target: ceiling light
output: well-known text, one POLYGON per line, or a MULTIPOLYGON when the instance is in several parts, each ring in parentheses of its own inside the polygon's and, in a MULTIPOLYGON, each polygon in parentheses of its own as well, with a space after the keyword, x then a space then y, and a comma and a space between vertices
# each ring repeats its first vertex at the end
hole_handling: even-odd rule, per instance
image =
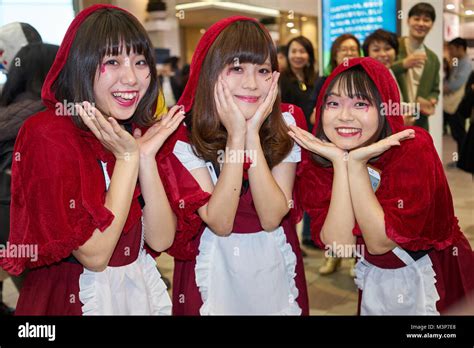
POLYGON ((188 3, 176 5, 175 8, 177 11, 182 10, 193 10, 201 9, 214 8, 246 12, 269 16, 278 17, 280 16, 280 12, 277 10, 263 7, 230 2, 213 2, 215 1, 208 2, 202 1, 200 2, 188 3))

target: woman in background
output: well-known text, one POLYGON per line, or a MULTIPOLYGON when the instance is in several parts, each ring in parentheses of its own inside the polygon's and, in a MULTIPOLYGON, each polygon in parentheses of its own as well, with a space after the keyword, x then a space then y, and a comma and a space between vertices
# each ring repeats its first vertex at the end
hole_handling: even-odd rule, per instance
MULTIPOLYGON (((282 102, 292 104, 300 107, 303 111, 309 131, 311 131, 314 121, 314 109, 316 102, 315 84, 317 77, 315 69, 315 55, 313 46, 309 40, 303 36, 298 36, 289 41, 287 46, 286 57, 288 64, 287 69, 282 71, 280 80, 281 98, 282 102)), ((308 214, 304 213, 302 235, 302 244, 310 247, 314 245, 311 239, 310 232, 310 219, 308 214)))
MULTIPOLYGON (((365 56, 373 58, 381 62, 390 72, 395 79, 395 76, 391 68, 398 54, 399 43, 397 35, 382 29, 378 29, 368 36, 364 41, 362 48, 365 56)), ((403 103, 403 97, 397 82, 397 87, 400 94, 400 103, 405 125, 414 125, 417 110, 407 103, 403 103)))
MULTIPOLYGON (((6 82, 0 96, 0 244, 5 245, 8 239, 10 229, 11 171, 14 143, 19 130, 28 117, 46 108, 41 99, 41 89, 47 74, 56 56, 58 46, 40 43, 33 43, 21 48, 13 60, 20 64, 10 64, 6 82)), ((9 313, 8 309, 2 300, 3 281, 0 281, 0 313, 9 313)), ((11 278, 19 291, 20 290, 23 276, 15 276, 11 278)), ((2 275, 0 279, 5 280, 2 275)))

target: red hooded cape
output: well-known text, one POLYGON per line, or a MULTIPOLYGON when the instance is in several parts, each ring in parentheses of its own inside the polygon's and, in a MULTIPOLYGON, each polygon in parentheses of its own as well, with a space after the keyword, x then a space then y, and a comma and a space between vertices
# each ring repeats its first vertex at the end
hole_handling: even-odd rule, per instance
MULTIPOLYGON (((452 198, 442 165, 430 135, 424 129, 417 127, 409 127, 417 130, 415 139, 405 141, 398 147, 393 147, 387 151, 372 165, 381 171, 381 183, 375 194, 384 211, 386 232, 387 236, 403 248, 410 250, 443 249, 455 243, 463 237, 454 214, 452 198)), ((313 239, 319 246, 324 247, 320 239, 320 233, 328 212, 331 196, 333 176, 333 168, 323 168, 311 160, 308 152, 304 150, 302 169, 298 172, 299 176, 297 182, 300 189, 303 206, 311 217, 311 231, 313 239)), ((378 88, 382 102, 389 106, 399 105, 400 100, 396 83, 389 71, 384 65, 371 58, 355 58, 349 60, 348 65, 340 64, 326 80, 318 97, 316 109, 316 119, 315 132, 320 121, 323 98, 330 83, 337 75, 346 70, 358 65, 364 69, 378 88)), ((389 107, 386 115, 393 134, 405 129, 402 117, 396 110, 389 107)), ((361 236, 361 232, 356 223, 353 231, 354 235, 361 236)))
MULTIPOLYGON (((15 146, 16 159, 12 167, 12 186, 10 245, 33 245, 38 247, 38 257, 21 257, 11 254, 0 259, 0 266, 12 274, 19 274, 26 268, 32 268, 52 264, 66 258, 91 237, 95 229, 103 231, 112 223, 114 216, 104 205, 106 191, 103 172, 98 161, 106 162, 109 175, 111 178, 115 161, 113 154, 106 150, 92 133, 76 127, 69 116, 57 116, 55 111, 57 101, 52 87, 68 58, 70 49, 79 27, 90 14, 102 8, 122 9, 107 5, 94 5, 79 13, 68 28, 53 65, 47 76, 42 91, 43 102, 49 109, 35 115, 25 122, 19 133, 15 146)), ((201 223, 194 211, 207 200, 210 195, 199 190, 199 186, 188 172, 173 155, 162 154, 158 163, 159 171, 171 205, 178 216, 180 233, 197 230, 201 223)), ((141 223, 142 212, 138 199, 141 190, 137 185, 123 233, 127 233, 141 223)))
MULTIPOLYGON (((188 112, 192 109, 196 89, 198 84, 202 66, 210 47, 221 32, 231 24, 237 21, 253 21, 257 23, 254 19, 240 16, 233 16, 217 22, 208 29, 199 42, 193 56, 190 68, 190 76, 184 91, 177 104, 183 106, 185 111, 188 112)), ((189 218, 185 221, 178 221, 178 225, 183 224, 187 227, 183 230, 178 229, 173 245, 167 252, 175 257, 185 260, 192 260, 197 254, 196 243, 191 242, 198 236, 199 226, 202 222, 197 213, 193 214, 184 214, 189 218)), ((159 152, 158 156, 161 172, 163 165, 162 161, 167 158, 170 162, 169 169, 174 166, 178 160, 173 154, 174 145, 179 140, 189 143, 186 126, 182 123, 177 131, 167 141, 159 152)), ((181 180, 181 178, 176 178, 180 185, 192 184, 196 191, 188 191, 194 196, 202 197, 202 200, 193 200, 193 203, 188 207, 189 198, 185 197, 182 205, 189 211, 196 211, 200 206, 206 204, 209 198, 209 194, 202 191, 197 183, 193 180, 181 180)), ((302 128, 306 128, 306 122, 303 113, 299 107, 282 103, 281 107, 282 113, 291 110, 297 124, 302 128)), ((294 220, 299 220, 302 215, 296 207, 292 210, 292 216, 294 220)))

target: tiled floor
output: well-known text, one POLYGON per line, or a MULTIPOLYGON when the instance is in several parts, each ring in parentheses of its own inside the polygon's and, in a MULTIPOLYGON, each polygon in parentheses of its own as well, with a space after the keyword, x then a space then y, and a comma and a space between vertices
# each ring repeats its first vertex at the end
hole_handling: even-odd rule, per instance
MULTIPOLYGON (((320 276, 317 271, 324 261, 323 251, 305 249, 309 255, 304 259, 310 304, 310 314, 315 315, 356 315, 358 294, 353 279, 349 274, 349 260, 344 260, 340 269, 334 274, 327 276, 320 276)), ((446 172, 454 200, 456 214, 459 219, 460 226, 474 248, 474 181, 471 175, 455 168, 449 169, 445 167, 446 172)), ((11 306, 15 306, 18 294, 11 280, 7 279, 4 284, 4 301, 11 306)), ((171 280, 173 269, 173 259, 164 253, 158 260, 160 272, 171 280)), ((455 144, 450 136, 445 136, 444 141, 443 159, 445 164, 451 161, 453 152, 455 148, 455 144)))

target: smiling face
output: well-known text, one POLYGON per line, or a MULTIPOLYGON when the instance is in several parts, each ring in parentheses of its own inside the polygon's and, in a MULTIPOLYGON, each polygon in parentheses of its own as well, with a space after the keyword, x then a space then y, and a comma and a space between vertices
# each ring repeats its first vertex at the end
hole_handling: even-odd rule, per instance
POLYGON ((368 48, 369 57, 371 57, 379 61, 383 64, 388 68, 390 68, 395 60, 396 56, 395 49, 388 43, 384 41, 373 41, 368 48))
POLYGON ((104 113, 119 120, 127 120, 134 114, 138 104, 145 94, 150 84, 150 69, 143 55, 132 52, 127 56, 123 50, 120 55, 114 56, 105 56, 101 64, 97 69, 95 76, 93 89, 96 107, 104 113))
POLYGON ((338 147, 345 150, 351 150, 361 146, 370 140, 378 130, 379 123, 378 118, 378 111, 372 103, 362 96, 353 96, 352 98, 339 86, 340 82, 336 82, 334 86, 328 94, 322 112, 322 124, 323 130, 329 141, 338 147))
POLYGON ((352 39, 348 39, 343 41, 342 40, 340 47, 337 49, 336 58, 337 65, 341 64, 346 58, 354 58, 359 57, 359 49, 356 41, 352 39))
POLYGON ((308 52, 306 50, 303 45, 296 41, 293 41, 290 46, 288 50, 288 56, 290 65, 293 69, 297 69, 299 70, 304 68, 308 64, 310 59, 309 56, 308 52))
POLYGON ((234 101, 239 108, 246 119, 250 119, 255 113, 258 107, 262 104, 270 89, 272 82, 272 68, 269 58, 262 64, 243 63, 237 64, 230 64, 225 67, 220 76, 226 81, 234 101))
POLYGON ((417 40, 423 41, 424 39, 431 29, 433 25, 433 22, 431 18, 425 15, 414 15, 408 18, 409 36, 417 40))

